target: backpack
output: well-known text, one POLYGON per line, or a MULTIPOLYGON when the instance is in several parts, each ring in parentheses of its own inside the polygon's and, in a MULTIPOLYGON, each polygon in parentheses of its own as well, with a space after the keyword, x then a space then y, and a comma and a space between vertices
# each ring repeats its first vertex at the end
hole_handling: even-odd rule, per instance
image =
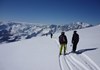
POLYGON ((62 43, 66 42, 65 38, 62 34, 59 38, 59 41, 62 43))

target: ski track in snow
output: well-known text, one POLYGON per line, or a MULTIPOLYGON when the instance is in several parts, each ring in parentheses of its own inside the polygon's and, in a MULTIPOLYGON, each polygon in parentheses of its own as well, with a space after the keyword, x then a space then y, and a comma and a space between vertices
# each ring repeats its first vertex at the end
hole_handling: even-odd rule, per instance
POLYGON ((63 56, 64 58, 65 63, 68 65, 69 70, 73 70, 73 69, 68 60, 66 60, 65 56, 63 56))
MULTIPOLYGON (((79 70, 100 70, 100 68, 90 57, 83 53, 78 55, 74 53, 70 53, 70 54, 64 56, 65 55, 63 55, 59 56, 59 62, 60 68, 61 70, 65 70, 64 67, 64 63, 62 61, 61 57, 63 56, 63 58, 64 61, 68 69, 69 70, 76 70, 74 69, 79 70), (76 57, 77 57, 77 58, 76 59, 76 57), (78 59, 79 59, 79 60, 78 61, 78 59), (80 62, 80 60, 81 60, 81 61, 80 62)), ((59 49, 59 42, 55 39, 54 39, 56 42, 58 46, 59 49)))
POLYGON ((66 60, 65 56, 61 55, 60 57, 59 55, 59 65, 61 70, 73 70, 73 69, 68 60, 66 60), (63 63, 63 61, 64 61, 64 62, 63 63))
POLYGON ((60 56, 58 56, 59 60, 59 62, 60 70, 64 70, 63 69, 61 61, 60 56))
POLYGON ((89 57, 86 54, 83 53, 80 55, 81 57, 84 60, 84 58, 86 59, 85 62, 87 62, 88 65, 88 62, 93 66, 90 66, 95 68, 95 70, 100 70, 100 67, 89 57), (83 57, 85 57, 83 58, 83 57), (89 61, 87 62, 87 61, 89 61))
POLYGON ((89 70, 85 65, 75 58, 71 55, 69 55, 73 61, 77 64, 78 64, 79 67, 83 70, 89 70))
POLYGON ((73 65, 75 69, 80 70, 82 69, 71 59, 69 55, 64 57, 67 59, 65 60, 67 60, 73 65))

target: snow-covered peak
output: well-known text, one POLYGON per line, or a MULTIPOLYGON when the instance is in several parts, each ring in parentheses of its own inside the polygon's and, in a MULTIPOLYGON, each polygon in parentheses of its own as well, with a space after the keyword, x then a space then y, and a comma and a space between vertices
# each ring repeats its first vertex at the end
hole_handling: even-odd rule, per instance
POLYGON ((53 25, 55 24, 47 25, 38 25, 25 23, 23 22, 24 23, 18 22, 0 22, 0 34, 1 32, 0 37, 0 42, 5 42, 3 41, 10 42, 15 41, 23 39, 28 39, 33 37, 40 36, 49 35, 51 33, 55 33, 63 31, 67 31, 76 29, 80 29, 88 27, 92 26, 91 25, 86 23, 78 22, 75 23, 75 22, 71 24, 61 25, 53 25))

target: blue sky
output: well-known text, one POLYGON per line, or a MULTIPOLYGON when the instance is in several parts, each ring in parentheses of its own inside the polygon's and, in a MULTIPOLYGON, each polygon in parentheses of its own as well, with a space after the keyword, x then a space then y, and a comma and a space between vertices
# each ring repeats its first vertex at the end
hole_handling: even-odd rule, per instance
POLYGON ((100 23, 100 0, 0 0, 0 20, 5 21, 13 21, 26 22, 33 23, 50 24, 66 24, 79 21, 82 22, 93 24, 97 24, 100 23))

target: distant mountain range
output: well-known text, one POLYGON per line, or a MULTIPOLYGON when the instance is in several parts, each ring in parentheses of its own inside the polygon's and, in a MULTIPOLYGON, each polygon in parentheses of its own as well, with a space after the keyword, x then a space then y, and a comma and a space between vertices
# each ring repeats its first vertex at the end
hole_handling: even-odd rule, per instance
POLYGON ((27 39, 38 36, 42 36, 49 35, 51 33, 55 33, 63 31, 67 31, 72 30, 85 28, 93 26, 93 25, 81 22, 79 22, 63 25, 53 25, 55 24, 49 25, 38 25, 30 24, 26 23, 28 24, 24 23, 10 22, 0 22, 0 43, 7 42, 11 42, 18 41, 23 39, 27 39))

